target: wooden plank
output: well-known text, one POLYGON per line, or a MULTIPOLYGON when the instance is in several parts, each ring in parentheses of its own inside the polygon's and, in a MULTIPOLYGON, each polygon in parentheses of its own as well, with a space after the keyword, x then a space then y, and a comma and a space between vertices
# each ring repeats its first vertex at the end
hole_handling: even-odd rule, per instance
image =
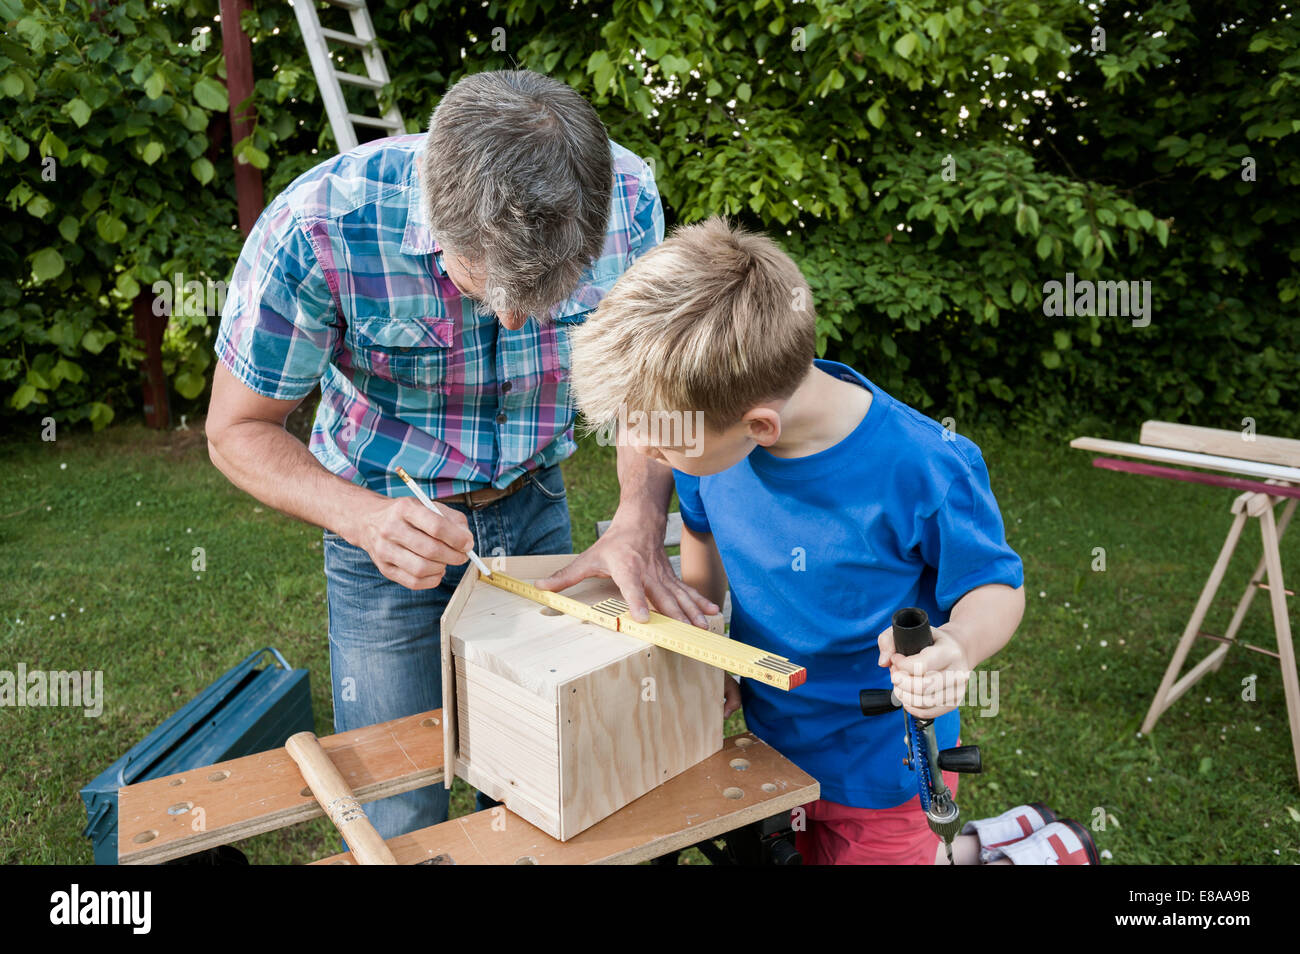
POLYGON ((634 656, 592 673, 559 689, 560 839, 566 840, 719 750, 722 744, 723 671, 653 645, 634 656))
MULTIPOLYGON (((543 831, 558 830, 559 818, 554 804, 548 807, 540 804, 529 797, 529 792, 508 786, 494 775, 462 760, 458 760, 455 774, 465 779, 468 783, 495 801, 511 804, 513 813, 543 831)), ((503 805, 493 810, 497 819, 503 818, 507 810, 503 805)))
MULTIPOLYGON (((456 745, 457 734, 456 729, 457 709, 455 675, 452 666, 452 633, 478 577, 478 569, 471 562, 440 617, 440 656, 442 695, 441 704, 446 714, 443 720, 443 750, 446 763, 454 765, 457 756, 456 745)), ((444 787, 451 790, 454 780, 454 773, 445 773, 444 787)))
MULTIPOLYGON (((283 747, 131 785, 119 790, 119 864, 155 864, 322 816, 296 764, 283 747), (203 831, 193 830, 201 818, 203 831)), ((357 798, 364 803, 443 781, 442 710, 434 710, 319 739, 357 798)))
POLYGON ((552 812, 559 810, 559 791, 557 759, 558 744, 555 705, 543 712, 534 712, 528 700, 529 693, 516 689, 514 699, 507 692, 499 694, 476 684, 473 678, 484 673, 473 665, 457 660, 458 696, 461 700, 458 747, 460 758, 498 779, 510 790, 529 791, 531 799, 552 812), (520 706, 515 699, 520 697, 525 704, 520 706))
POLYGON ((453 661, 459 681, 463 681, 467 673, 472 673, 471 680, 476 692, 484 692, 490 704, 495 696, 497 705, 506 705, 513 711, 524 713, 531 719, 547 719, 552 725, 553 734, 556 715, 555 698, 547 700, 492 671, 479 666, 457 655, 453 661))
POLYGON ((1240 460, 1231 458, 1086 437, 1081 437, 1070 441, 1070 447, 1123 457, 1131 457, 1241 474, 1254 477, 1278 479, 1292 483, 1300 483, 1300 468, 1240 460))
POLYGON ((1285 594, 1285 587, 1279 547, 1279 534, 1272 507, 1268 507, 1260 516, 1264 555, 1270 587, 1269 593, 1280 662, 1297 778, 1300 779, 1300 677, 1298 673, 1288 609, 1285 594))
MULTIPOLYGON (((388 845, 401 864, 413 864, 446 854, 457 865, 504 864, 635 864, 661 856, 819 799, 819 783, 767 745, 748 733, 728 739, 718 752, 566 842, 557 841, 511 812, 483 811, 388 840, 388 845)), ((314 864, 354 864, 349 852, 322 858, 314 864)))
POLYGON ((1157 421, 1147 421, 1141 427, 1140 442, 1147 445, 1292 467, 1300 467, 1300 440, 1253 434, 1247 436, 1242 431, 1211 428, 1157 421))

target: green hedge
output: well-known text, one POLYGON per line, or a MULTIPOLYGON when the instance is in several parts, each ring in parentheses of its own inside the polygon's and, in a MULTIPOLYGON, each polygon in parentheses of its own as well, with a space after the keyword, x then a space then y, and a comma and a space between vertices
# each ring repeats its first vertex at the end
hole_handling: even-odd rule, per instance
MULTIPOLYGON (((653 161, 671 223, 721 212, 783 240, 813 284, 823 347, 935 416, 1067 428, 1124 428, 1147 416, 1236 428, 1249 416, 1263 432, 1296 433, 1300 360, 1295 186, 1300 185, 1300 27, 1265 3, 1248 12, 1184 3, 1106 4, 1097 22, 1082 5, 737 0, 446 3, 371 0, 393 81, 389 93, 417 132, 447 85, 466 72, 523 64, 569 82, 595 103, 615 138, 653 161), (1046 317, 1042 288, 1070 273, 1084 280, 1150 281, 1154 310, 1145 328, 1119 317, 1046 317)), ((140 345, 131 338, 130 303, 139 290, 176 274, 203 283, 227 279, 239 247, 231 163, 244 160, 267 170, 267 197, 335 150, 291 7, 271 2, 244 17, 254 43, 256 132, 231 152, 216 2, 0 3, 1 162, 11 213, 0 250, 0 413, 11 428, 48 416, 101 426, 136 402, 140 345)), ((163 350, 180 409, 203 400, 217 315, 197 307, 173 316, 163 350)))

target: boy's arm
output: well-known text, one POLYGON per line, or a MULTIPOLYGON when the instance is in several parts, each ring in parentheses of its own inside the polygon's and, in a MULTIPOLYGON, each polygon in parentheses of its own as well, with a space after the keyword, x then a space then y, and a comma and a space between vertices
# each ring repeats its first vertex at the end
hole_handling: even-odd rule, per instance
POLYGON ((963 646, 968 669, 972 670, 998 652, 1010 641, 1023 617, 1025 602, 1023 585, 1013 588, 1005 584, 988 584, 973 589, 954 605, 949 621, 940 628, 955 638, 963 646))
POLYGON ((973 670, 1007 644, 1021 621, 1025 606, 1023 585, 1015 588, 1005 584, 988 584, 971 589, 953 607, 948 623, 933 629, 934 645, 911 657, 895 654, 892 629, 885 630, 878 638, 881 665, 890 667, 896 695, 905 708, 918 718, 933 719, 957 707, 965 697, 967 683, 973 670))
MULTIPOLYGON (((726 596, 728 586, 724 568, 712 534, 694 531, 684 524, 680 548, 682 581, 721 607, 726 596)), ((740 688, 736 679, 728 673, 724 680, 723 718, 727 718, 741 706, 740 688)))
POLYGON ((727 581, 724 568, 712 534, 699 533, 683 525, 680 550, 681 558, 681 580, 721 608, 727 591, 727 581))

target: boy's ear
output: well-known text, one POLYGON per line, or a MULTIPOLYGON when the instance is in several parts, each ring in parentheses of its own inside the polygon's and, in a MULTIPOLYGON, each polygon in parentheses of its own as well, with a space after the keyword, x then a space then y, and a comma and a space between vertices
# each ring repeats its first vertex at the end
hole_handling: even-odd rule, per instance
POLYGON ((781 437, 781 419, 779 411, 770 406, 760 405, 750 410, 742 419, 748 428, 749 436, 760 446, 769 446, 773 444, 781 437))

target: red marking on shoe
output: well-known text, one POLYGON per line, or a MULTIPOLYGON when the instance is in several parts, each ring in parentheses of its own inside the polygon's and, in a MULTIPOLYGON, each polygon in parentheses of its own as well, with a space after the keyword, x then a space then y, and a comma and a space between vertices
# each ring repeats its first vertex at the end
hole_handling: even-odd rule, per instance
POLYGON ((1055 833, 1048 836, 1048 841, 1057 854, 1058 864, 1069 865, 1089 865, 1090 861, 1086 850, 1082 848, 1073 852, 1069 852, 1060 836, 1055 833))
MULTIPOLYGON (((1021 828, 1023 833, 1021 837, 1027 837, 1033 833, 1033 829, 1028 819, 1025 815, 1020 815, 1015 818, 1021 828)), ((999 848, 1005 845, 1021 840, 1020 838, 1013 838, 1002 842, 985 845, 984 848, 999 848)))

